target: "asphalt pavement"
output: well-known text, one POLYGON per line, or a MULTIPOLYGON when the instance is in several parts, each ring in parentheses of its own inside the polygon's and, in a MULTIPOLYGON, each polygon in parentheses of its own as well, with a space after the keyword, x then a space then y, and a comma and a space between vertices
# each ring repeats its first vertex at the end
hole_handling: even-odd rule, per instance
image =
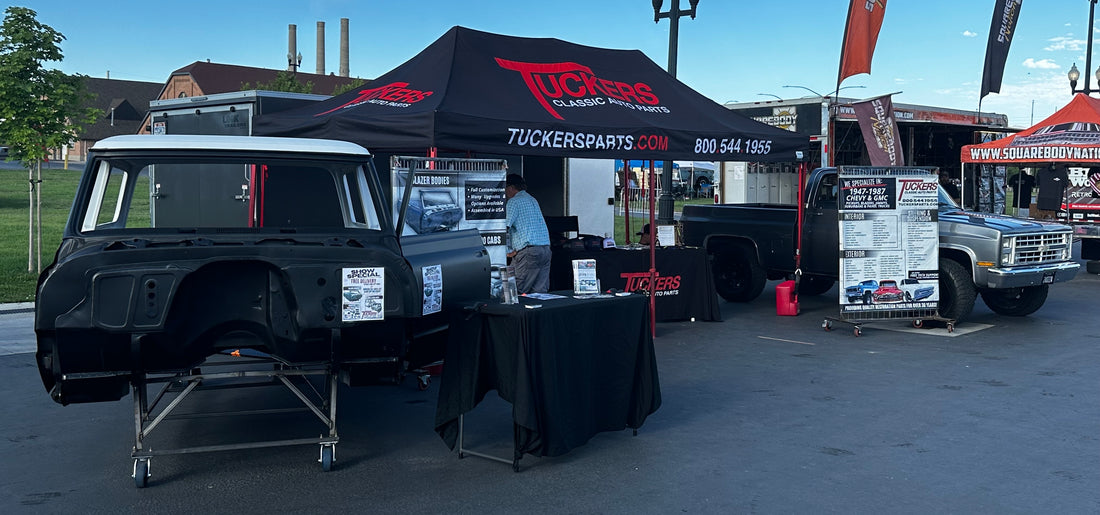
MULTIPOLYGON (((773 281, 760 299, 748 304, 722 303, 723 322, 661 323, 655 344, 664 404, 633 437, 629 430, 602 434, 566 455, 554 458, 524 457, 519 474, 504 464, 474 457, 459 459, 432 430, 438 381, 422 392, 411 379, 400 385, 340 387, 337 459, 334 471, 322 472, 316 445, 153 457, 149 487, 138 490, 131 479, 134 411, 129 397, 117 402, 59 406, 46 395, 29 351, 0 356, 0 401, 5 415, 0 421, 0 513, 294 513, 298 512, 393 513, 860 513, 1071 514, 1100 513, 1100 334, 1096 329, 1100 276, 1081 273, 1073 281, 1052 286, 1047 304, 1036 314, 1020 318, 996 316, 979 301, 971 318, 950 333, 943 327, 916 329, 903 320, 867 322, 858 337, 842 322, 825 332, 822 321, 838 314, 836 288, 821 297, 802 297, 799 317, 776 317, 773 281)), ((324 430, 307 414, 266 423, 244 418, 166 420, 147 441, 155 449, 209 440, 243 441, 301 430, 314 437, 324 430)), ((468 446, 500 455, 511 451, 510 406, 491 393, 467 419, 468 446)), ((254 389, 195 400, 218 408, 236 401, 256 404, 288 397, 281 389, 254 389)), ((0 327, 0 341, 33 349, 29 312, 2 314, 15 321, 0 327)))

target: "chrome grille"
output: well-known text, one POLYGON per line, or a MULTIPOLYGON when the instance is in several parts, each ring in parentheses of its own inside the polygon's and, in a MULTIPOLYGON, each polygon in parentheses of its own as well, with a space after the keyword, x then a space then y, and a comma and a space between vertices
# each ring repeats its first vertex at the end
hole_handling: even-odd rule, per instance
POLYGON ((1017 236, 1013 237, 1013 265, 1028 265, 1064 261, 1066 257, 1066 251, 1071 244, 1071 233, 1048 233, 1017 236))

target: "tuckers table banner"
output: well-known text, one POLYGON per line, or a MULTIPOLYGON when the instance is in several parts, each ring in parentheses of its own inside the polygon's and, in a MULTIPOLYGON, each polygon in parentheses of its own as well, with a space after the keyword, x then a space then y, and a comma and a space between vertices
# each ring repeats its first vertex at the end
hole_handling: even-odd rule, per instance
POLYGON ((779 162, 799 160, 795 152, 808 150, 809 137, 772 127, 732 112, 677 80, 639 51, 596 48, 548 38, 515 38, 456 26, 404 64, 353 91, 297 109, 259 116, 254 120, 254 134, 336 139, 356 142, 376 152, 421 152, 429 148, 511 155, 532 155, 628 159, 779 162))

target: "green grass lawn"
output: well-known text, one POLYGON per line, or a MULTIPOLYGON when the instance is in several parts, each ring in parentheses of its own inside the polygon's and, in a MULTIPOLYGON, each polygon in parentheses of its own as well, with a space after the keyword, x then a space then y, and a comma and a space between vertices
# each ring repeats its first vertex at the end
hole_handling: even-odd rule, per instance
MULTIPOLYGON (((625 237, 625 216, 615 215, 615 225, 614 238, 617 245, 624 245, 627 241, 625 237)), ((639 232, 644 225, 649 222, 648 216, 635 215, 631 217, 631 242, 638 243, 638 236, 634 234, 639 232)), ((687 200, 681 199, 675 200, 674 209, 675 212, 681 212, 684 204, 712 204, 714 200, 708 197, 687 200)), ((619 212, 620 206, 617 202, 616 207, 616 212, 619 212)), ((637 208, 636 202, 631 204, 637 208)), ((642 209, 649 209, 647 205, 642 209)))
MULTIPOLYGON (((0 241, 4 242, 0 247, 0 302, 24 302, 33 301, 38 271, 28 272, 28 231, 29 187, 27 171, 18 169, 0 169, 0 241)), ((50 263, 61 239, 63 229, 81 174, 80 170, 43 169, 40 187, 41 198, 42 234, 41 245, 43 268, 50 263)))

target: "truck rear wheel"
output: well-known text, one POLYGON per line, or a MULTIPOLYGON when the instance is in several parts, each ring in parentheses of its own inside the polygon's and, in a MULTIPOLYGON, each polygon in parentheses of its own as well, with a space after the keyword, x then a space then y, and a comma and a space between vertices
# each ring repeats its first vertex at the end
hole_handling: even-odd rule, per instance
POLYGON ((939 264, 939 285, 940 289, 939 304, 939 316, 959 322, 971 313, 977 296, 977 290, 970 275, 963 265, 950 259, 940 259, 939 264))
POLYGON ((1027 287, 1000 289, 981 289, 980 295, 987 306, 996 313, 1008 316, 1025 316, 1035 312, 1044 304, 1048 295, 1049 285, 1040 285, 1027 287))
POLYGON ((731 302, 748 302, 753 300, 761 294, 766 282, 766 271, 762 268, 753 252, 742 245, 714 255, 713 270, 716 292, 724 299, 731 302))
POLYGON ((834 279, 824 276, 806 274, 802 276, 799 285, 798 294, 811 296, 824 294, 830 290, 835 283, 834 279))

